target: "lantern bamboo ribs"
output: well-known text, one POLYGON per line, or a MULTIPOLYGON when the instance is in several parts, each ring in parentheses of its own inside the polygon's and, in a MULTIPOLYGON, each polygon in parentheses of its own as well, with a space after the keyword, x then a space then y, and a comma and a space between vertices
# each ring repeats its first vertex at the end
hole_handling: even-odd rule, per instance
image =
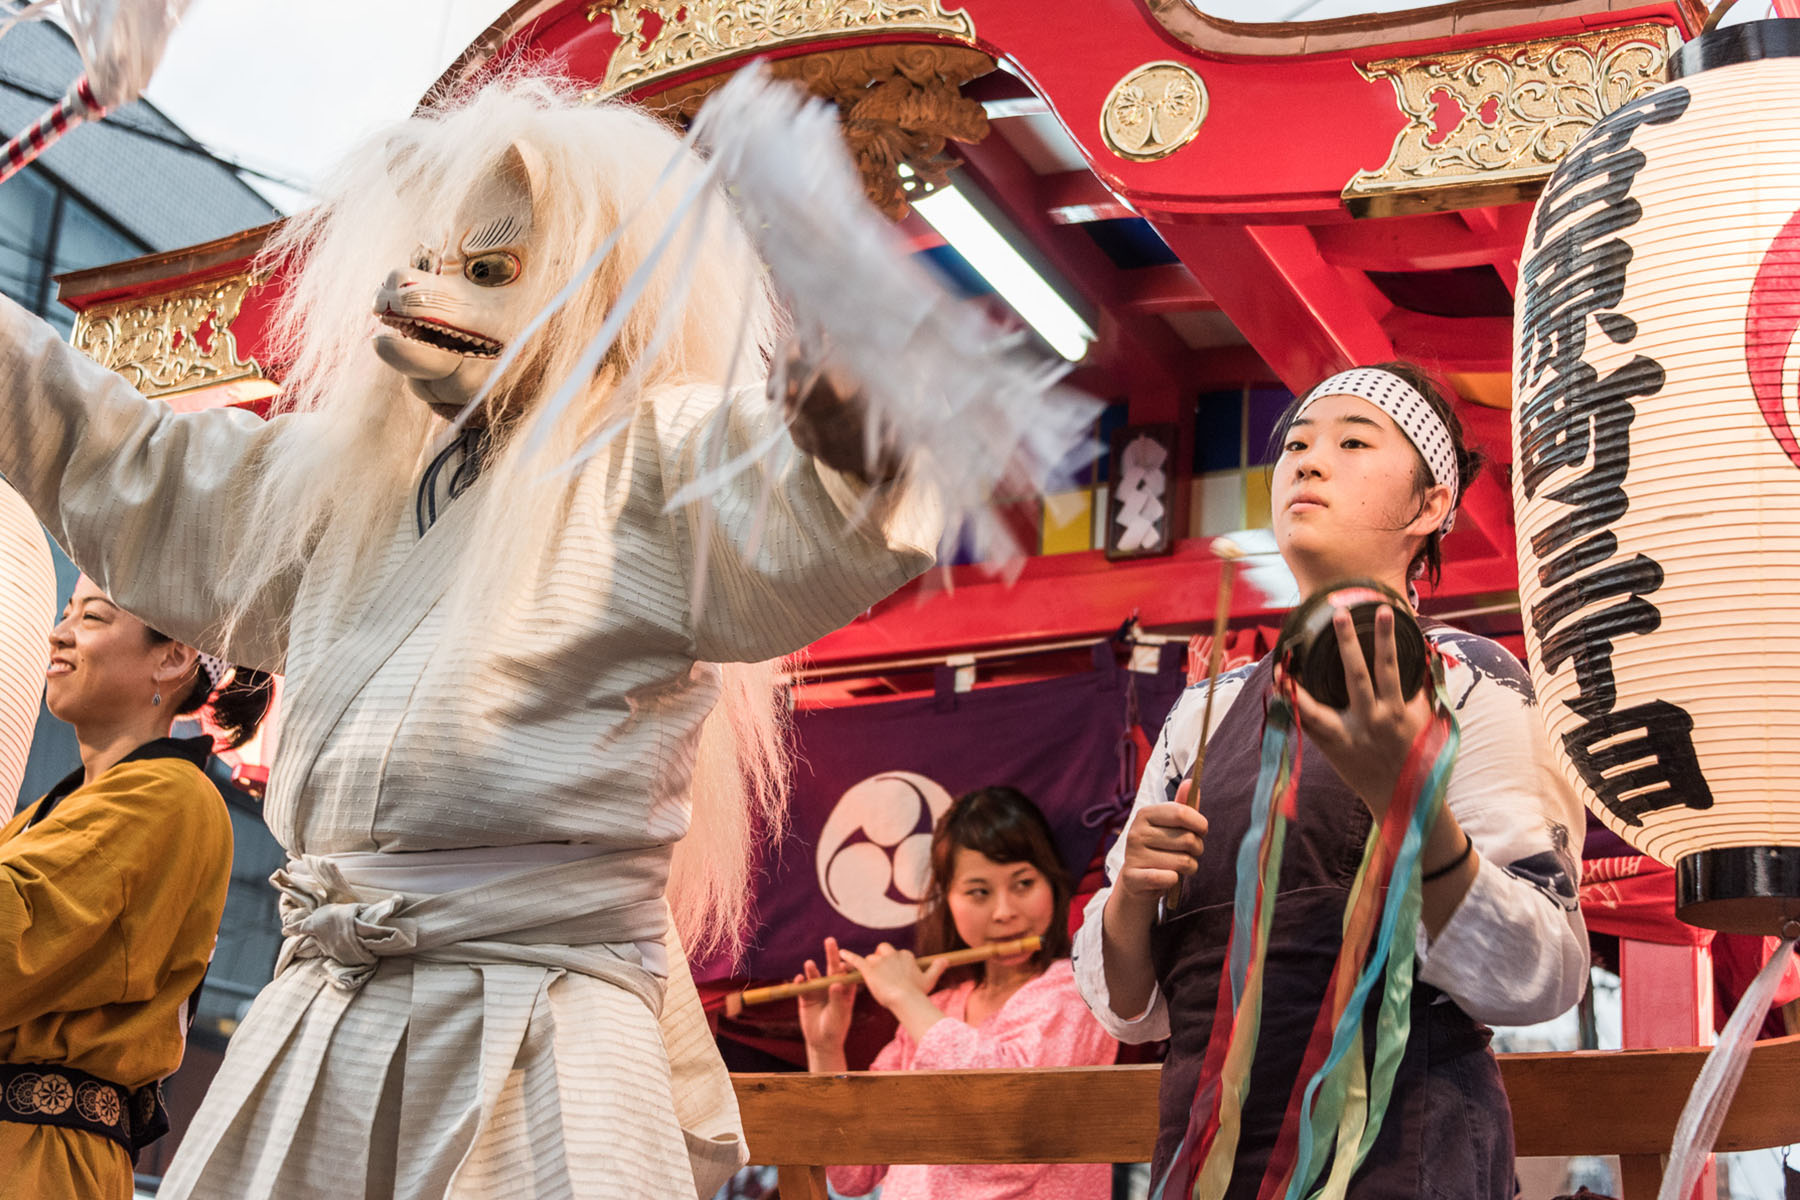
POLYGON ((1778 934, 1800 919, 1800 572, 1800 223, 1800 20, 1764 21, 1722 28, 1686 45, 1671 62, 1669 82, 1607 114, 1563 159, 1540 198, 1521 262, 1515 324, 1514 492, 1525 633, 1537 695, 1558 770, 1611 829, 1677 871, 1678 914, 1694 924, 1737 933, 1778 934))

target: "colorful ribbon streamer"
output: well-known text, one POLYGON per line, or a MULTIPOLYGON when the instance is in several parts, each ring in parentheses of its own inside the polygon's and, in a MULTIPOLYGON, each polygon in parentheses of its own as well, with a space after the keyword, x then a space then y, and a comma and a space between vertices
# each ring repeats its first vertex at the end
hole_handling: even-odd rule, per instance
MULTIPOLYGON (((1460 737, 1444 688, 1442 662, 1433 654, 1433 717, 1413 745, 1382 823, 1372 830, 1346 906, 1342 943, 1258 1196, 1260 1200, 1341 1199, 1380 1131, 1409 1032, 1417 929, 1421 905, 1421 849, 1442 808, 1460 737), (1373 1018, 1367 1010, 1378 981, 1382 992, 1373 1018), (1373 1054, 1365 1056, 1368 1022, 1374 1023, 1373 1054)), ((1211 1033, 1187 1129, 1152 1200, 1183 1194, 1193 1200, 1220 1200, 1233 1178, 1244 1101, 1260 1028, 1264 968, 1287 827, 1297 811, 1302 742, 1289 697, 1277 692, 1268 702, 1255 807, 1238 855, 1233 924, 1211 1033)))

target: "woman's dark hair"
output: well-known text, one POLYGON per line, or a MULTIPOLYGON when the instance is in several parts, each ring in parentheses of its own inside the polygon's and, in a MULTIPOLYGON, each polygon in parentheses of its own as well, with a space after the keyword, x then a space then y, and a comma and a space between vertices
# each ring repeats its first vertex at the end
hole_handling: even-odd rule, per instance
MULTIPOLYGON (((273 679, 267 673, 244 667, 235 667, 226 686, 215 690, 203 669, 197 663, 195 677, 183 695, 176 699, 172 710, 175 715, 185 715, 208 709, 213 722, 226 736, 228 749, 237 749, 254 737, 262 721, 267 717, 273 696, 273 679)), ((174 638, 146 626, 146 634, 153 645, 172 642, 174 638)))
MULTIPOLYGON (((957 931, 947 899, 958 849, 971 849, 998 863, 1029 862, 1045 879, 1052 891, 1052 920, 1032 961, 1041 969, 1070 953, 1071 939, 1068 927, 1068 912, 1072 890, 1049 825, 1039 808, 1016 788, 997 786, 972 791, 958 799, 939 822, 932 836, 930 880, 916 929, 915 950, 922 955, 961 949, 967 945, 957 931)), ((972 975, 981 968, 972 965, 949 973, 972 975)))
MULTIPOLYGON (((1384 371, 1397 377, 1419 392, 1442 422, 1452 441, 1457 467, 1457 504, 1458 508, 1486 461, 1484 453, 1467 445, 1463 427, 1452 400, 1452 394, 1419 365, 1404 360, 1372 364, 1372 369, 1384 371)), ((1432 530, 1409 565, 1408 579, 1427 578, 1434 584, 1439 580, 1442 563, 1441 530, 1432 530)), ((1294 398, 1276 422, 1270 445, 1271 459, 1278 458, 1290 427, 1311 389, 1294 398)), ((1423 512, 1427 491, 1435 481, 1428 463, 1415 445, 1414 491, 1417 507, 1409 522, 1423 512)))

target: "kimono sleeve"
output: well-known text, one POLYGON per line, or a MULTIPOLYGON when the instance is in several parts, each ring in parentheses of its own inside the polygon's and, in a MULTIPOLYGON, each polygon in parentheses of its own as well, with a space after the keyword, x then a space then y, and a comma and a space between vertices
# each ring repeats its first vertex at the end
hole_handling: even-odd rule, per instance
MULTIPOLYGON (((1131 1044, 1157 1041, 1170 1036, 1169 1009, 1159 986, 1154 986, 1144 1011, 1131 1018, 1122 1017, 1113 1010, 1105 973, 1103 915, 1124 856, 1124 837, 1122 833, 1108 854, 1105 865, 1107 884, 1091 897, 1085 909, 1083 921, 1073 940, 1072 958, 1075 977, 1080 994, 1096 1020, 1114 1039, 1131 1044)), ((1173 711, 1158 737, 1140 781, 1139 789, 1124 826, 1126 830, 1144 807, 1169 801, 1184 772, 1174 763, 1170 750, 1170 730, 1176 716, 1173 711)))
POLYGON ((1529 677, 1517 660, 1495 643, 1466 633, 1436 639, 1451 659, 1446 679, 1461 731, 1461 744, 1447 792, 1447 806, 1474 844, 1478 871, 1469 892, 1434 940, 1419 928, 1419 978, 1444 992, 1477 1021, 1521 1026, 1551 1019, 1576 1004, 1586 984, 1591 957, 1578 899, 1578 848, 1584 825, 1580 803, 1552 763, 1529 677))
POLYGON ((941 523, 935 505, 899 484, 872 488, 821 465, 798 450, 788 436, 780 407, 757 384, 726 395, 717 388, 692 388, 660 397, 656 407, 657 434, 662 448, 665 496, 675 497, 686 484, 717 471, 723 480, 706 499, 680 505, 673 518, 683 564, 697 575, 695 628, 696 656, 707 661, 758 661, 792 652, 843 625, 931 565, 941 523))
MULTIPOLYGON (((1106 884, 1091 897, 1085 909, 1083 923, 1074 938, 1072 955, 1075 979, 1082 998, 1106 1032, 1121 1042, 1136 1044, 1161 1040, 1171 1036, 1167 1003, 1159 986, 1153 988, 1146 1010, 1132 1018, 1122 1018, 1112 1009, 1104 962, 1103 913, 1124 860, 1125 840, 1122 833, 1110 850, 1105 861, 1106 884)), ((1194 685, 1183 693, 1167 718, 1143 772, 1136 798, 1122 828, 1128 829, 1143 807, 1174 801, 1180 783, 1192 769, 1201 735, 1205 690, 1204 685, 1194 685)), ((1215 692, 1211 723, 1205 734, 1209 741, 1241 694, 1253 667, 1241 667, 1221 675, 1215 692)))
POLYGON ((230 848, 229 820, 215 791, 208 797, 218 810, 196 823, 190 803, 197 787, 210 787, 194 768, 188 767, 189 780, 173 780, 167 764, 124 764, 66 799, 48 818, 0 843, 0 1028, 13 1027, 51 1012, 75 1011, 150 999, 158 987, 154 972, 143 967, 164 962, 205 877, 229 870, 230 848), (223 857, 209 873, 198 856, 223 857))
MULTIPOLYGON (((5 298, 0 300, 0 439, 0 473, 25 498, 60 545, 123 607, 154 627, 185 642, 206 645, 206 633, 237 599, 224 564, 242 539, 251 534, 248 502, 262 463, 289 417, 266 422, 247 412, 228 408, 181 414, 136 392, 122 379, 64 343, 52 328, 5 298)), ((292 585, 254 599, 239 657, 258 667, 278 668, 292 585)))

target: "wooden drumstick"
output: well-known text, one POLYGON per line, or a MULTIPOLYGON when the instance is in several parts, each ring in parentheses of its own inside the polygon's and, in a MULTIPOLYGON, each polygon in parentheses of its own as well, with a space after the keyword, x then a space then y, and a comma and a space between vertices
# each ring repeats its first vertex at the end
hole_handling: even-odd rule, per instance
MULTIPOLYGON (((751 989, 727 995, 723 1011, 728 1018, 737 1018, 746 1006, 767 1003, 819 992, 839 984, 859 984, 863 979, 859 972, 847 971, 810 980, 751 989)), ((918 966, 925 967, 941 961, 948 967, 962 966, 995 958, 1034 952, 1041 948, 1042 940, 1037 934, 1022 938, 925 956, 917 959, 918 966)))
MULTIPOLYGON (((1211 708, 1223 662, 1224 640, 1231 610, 1233 588, 1238 561, 1247 556, 1245 551, 1229 538, 1214 538, 1208 549, 1221 560, 1219 585, 1209 654, 1207 684, 1204 700, 1200 736, 1190 776, 1192 782, 1185 803, 1198 811, 1200 798, 1200 779, 1207 748, 1211 708)), ((1166 892, 1164 900, 1165 909, 1173 907, 1179 899, 1181 884, 1179 879, 1166 892)))

